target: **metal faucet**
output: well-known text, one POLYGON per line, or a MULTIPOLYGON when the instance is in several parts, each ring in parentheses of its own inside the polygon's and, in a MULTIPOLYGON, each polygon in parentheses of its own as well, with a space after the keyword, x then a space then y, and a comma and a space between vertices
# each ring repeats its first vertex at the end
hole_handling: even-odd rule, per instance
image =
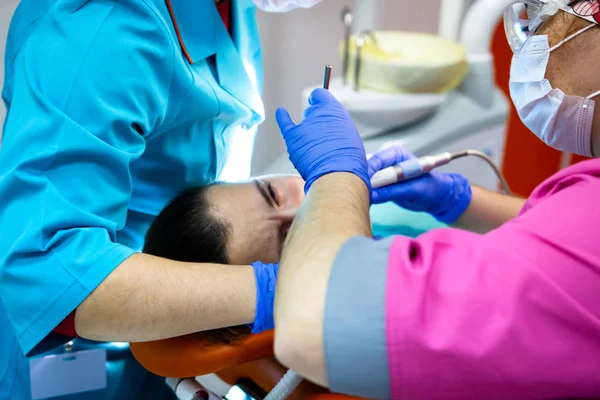
POLYGON ((343 63, 342 68, 343 82, 345 86, 347 83, 347 76, 349 67, 350 51, 350 39, 352 32, 353 27, 354 15, 349 7, 344 7, 342 11, 341 17, 344 24, 344 44, 343 63))
POLYGON ((354 82, 354 90, 359 92, 359 80, 362 67, 362 50, 366 40, 365 40, 367 36, 371 38, 375 43, 377 42, 376 38, 372 31, 366 30, 360 33, 357 39, 357 44, 354 73, 355 71, 354 82))

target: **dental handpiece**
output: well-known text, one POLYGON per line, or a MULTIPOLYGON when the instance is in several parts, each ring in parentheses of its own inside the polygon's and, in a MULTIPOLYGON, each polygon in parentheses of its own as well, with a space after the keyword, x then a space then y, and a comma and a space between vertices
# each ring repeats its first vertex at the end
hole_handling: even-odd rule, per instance
POLYGON ((469 156, 474 156, 484 160, 491 167, 498 178, 505 194, 511 194, 510 189, 503 175, 492 159, 483 152, 476 150, 465 150, 453 153, 446 152, 430 156, 425 156, 404 161, 400 163, 382 170, 375 173, 371 179, 371 183, 372 189, 376 189, 391 185, 403 181, 416 178, 428 173, 436 168, 447 164, 456 159, 469 156))
POLYGON ((449 163, 452 159, 451 153, 446 152, 437 155, 429 156, 425 156, 418 158, 407 160, 393 166, 384 169, 374 174, 371 180, 371 187, 375 189, 391 185, 401 181, 417 178, 429 172, 435 168, 449 163))

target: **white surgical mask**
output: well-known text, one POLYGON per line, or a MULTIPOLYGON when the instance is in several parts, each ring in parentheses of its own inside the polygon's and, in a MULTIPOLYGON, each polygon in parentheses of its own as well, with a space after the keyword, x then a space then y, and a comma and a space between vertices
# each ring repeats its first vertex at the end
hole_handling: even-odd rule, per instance
POLYGON ((510 93, 514 104, 523 123, 537 136, 548 145, 556 149, 570 153, 591 157, 591 132, 595 103, 592 98, 600 95, 600 91, 585 98, 565 95, 560 89, 553 88, 545 76, 550 53, 575 37, 597 25, 591 25, 570 36, 550 49, 547 35, 536 35, 529 38, 518 53, 513 57, 510 78, 510 93))
POLYGON ((252 0, 255 5, 260 9, 267 12, 285 12, 293 10, 297 8, 311 8, 323 0, 252 0))

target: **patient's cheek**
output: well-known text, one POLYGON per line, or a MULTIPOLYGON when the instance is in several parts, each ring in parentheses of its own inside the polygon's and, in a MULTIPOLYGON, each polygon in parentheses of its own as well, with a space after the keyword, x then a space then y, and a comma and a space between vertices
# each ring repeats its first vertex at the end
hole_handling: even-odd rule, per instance
POLYGON ((274 232, 263 230, 250 233, 243 240, 238 239, 235 243, 231 243, 228 247, 228 259, 230 264, 237 265, 247 265, 259 260, 264 263, 275 263, 279 261, 280 253, 279 242, 274 232))

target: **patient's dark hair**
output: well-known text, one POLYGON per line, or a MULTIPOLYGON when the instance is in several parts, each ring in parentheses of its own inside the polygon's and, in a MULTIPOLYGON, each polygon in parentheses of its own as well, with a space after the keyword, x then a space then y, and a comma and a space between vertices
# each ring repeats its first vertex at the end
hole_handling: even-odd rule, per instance
MULTIPOLYGON (((232 230, 230 222, 219 216, 207 199, 206 195, 210 185, 186 190, 169 203, 154 220, 146 234, 143 252, 151 255, 182 262, 211 263, 228 264, 226 247, 227 239, 232 230)), ((227 344, 245 337, 250 333, 250 328, 246 326, 239 326, 201 332, 196 335, 212 343, 227 344)))

